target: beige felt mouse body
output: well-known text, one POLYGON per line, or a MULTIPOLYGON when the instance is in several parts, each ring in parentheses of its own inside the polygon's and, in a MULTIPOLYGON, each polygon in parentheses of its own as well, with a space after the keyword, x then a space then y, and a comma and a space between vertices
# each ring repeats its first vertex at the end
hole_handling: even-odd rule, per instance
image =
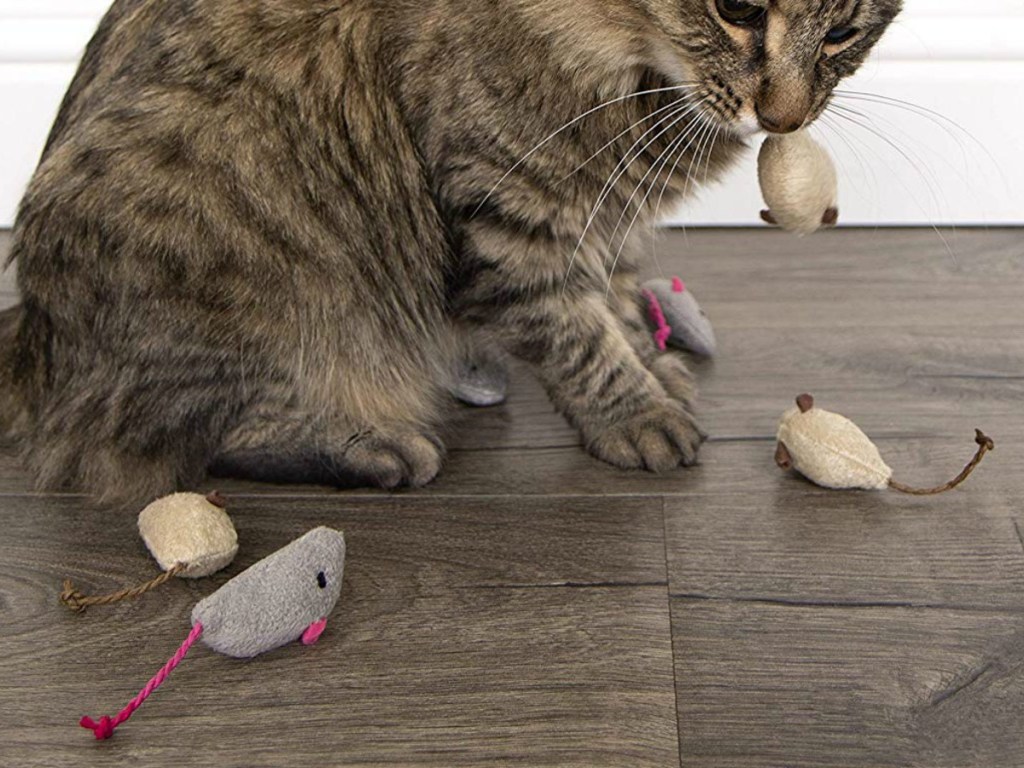
POLYGON ((147 547, 162 569, 169 570, 180 564, 184 566, 177 575, 189 578, 199 578, 208 576, 224 568, 231 563, 238 551, 237 533, 224 507, 226 502, 217 494, 175 493, 152 502, 140 514, 138 520, 139 531, 147 547))
POLYGON ((228 566, 237 554, 238 542, 236 530, 226 511, 226 500, 217 491, 207 495, 192 493, 177 493, 158 499, 143 509, 138 518, 138 529, 148 549, 163 570, 160 575, 143 584, 106 595, 88 596, 76 590, 70 580, 65 580, 60 599, 71 611, 80 612, 91 606, 105 605, 140 596, 155 589, 174 577, 197 578, 208 576, 228 566))
POLYGON ((762 145, 758 160, 760 183, 763 197, 770 209, 761 215, 768 222, 800 235, 810 234, 825 226, 835 225, 838 220, 838 180, 834 164, 828 152, 804 130, 791 134, 769 136, 762 145))
POLYGON ((815 483, 826 488, 877 490, 886 489, 894 473, 883 460, 878 449, 857 425, 843 416, 815 407, 811 396, 801 396, 796 407, 792 408, 783 415, 778 431, 777 461, 781 466, 794 469, 815 483))
POLYGON ((977 429, 975 441, 979 447, 973 459, 954 480, 936 488, 921 489, 908 486, 894 480, 892 471, 882 458, 878 449, 857 425, 841 415, 816 407, 813 396, 804 393, 796 399, 797 406, 787 411, 781 419, 777 436, 776 463, 782 468, 795 470, 819 486, 841 490, 878 490, 889 489, 913 495, 933 495, 952 490, 967 479, 988 452, 994 449, 994 442, 977 429))

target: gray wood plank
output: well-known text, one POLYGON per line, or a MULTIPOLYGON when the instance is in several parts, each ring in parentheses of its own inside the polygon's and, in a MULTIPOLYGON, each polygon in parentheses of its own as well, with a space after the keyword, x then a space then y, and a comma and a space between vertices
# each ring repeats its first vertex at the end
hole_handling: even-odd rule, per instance
POLYGON ((661 510, 642 500, 435 502, 419 499, 348 502, 337 499, 235 499, 230 506, 240 532, 241 554, 226 574, 199 581, 176 580, 143 599, 73 616, 55 602, 62 577, 71 576, 85 589, 111 589, 149 577, 155 571, 134 532, 134 516, 99 514, 68 498, 0 500, 0 646, 0 717, 6 725, 0 744, 0 765, 81 766, 137 761, 146 764, 275 766, 287 755, 289 764, 438 765, 670 766, 679 764, 661 510), (232 661, 200 646, 110 743, 98 744, 75 723, 82 714, 111 714, 122 706, 170 655, 187 631, 190 606, 237 571, 316 524, 344 527, 350 548, 342 599, 320 643, 310 650, 294 645, 249 662, 232 661))
POLYGON ((810 493, 796 483, 786 483, 768 491, 666 499, 667 550, 672 594, 725 599, 758 599, 805 603, 882 604, 958 607, 1024 612, 1024 543, 1019 536, 1022 519, 1018 502, 1008 494, 976 487, 951 496, 925 500, 880 493, 810 493))
POLYGON ((673 600, 673 617, 682 764, 686 768, 825 768, 829 767, 1014 768, 1024 763, 1024 735, 1019 727, 1020 702, 1024 700, 1024 615, 891 607, 806 607, 753 602, 673 600))
POLYGON ((163 688, 105 745, 76 725, 81 714, 110 714, 122 707, 175 649, 187 630, 185 611, 132 626, 122 617, 86 617, 87 627, 70 616, 22 637, 5 639, 8 656, 0 685, 0 713, 7 724, 0 754, 5 766, 80 766, 122 763, 193 765, 432 765, 672 766, 678 764, 670 638, 664 590, 656 588, 546 590, 473 590, 414 600, 381 598, 366 602, 344 597, 334 621, 315 648, 289 647, 249 662, 237 662, 198 647, 163 688))

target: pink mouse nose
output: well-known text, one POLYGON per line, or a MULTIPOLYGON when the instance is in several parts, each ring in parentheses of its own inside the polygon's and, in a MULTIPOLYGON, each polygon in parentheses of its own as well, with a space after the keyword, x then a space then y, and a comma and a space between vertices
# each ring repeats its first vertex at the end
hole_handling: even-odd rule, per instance
POLYGON ((327 624, 327 618, 321 618, 320 620, 313 623, 306 629, 301 638, 302 645, 311 645, 317 642, 317 641, 325 629, 327 624))

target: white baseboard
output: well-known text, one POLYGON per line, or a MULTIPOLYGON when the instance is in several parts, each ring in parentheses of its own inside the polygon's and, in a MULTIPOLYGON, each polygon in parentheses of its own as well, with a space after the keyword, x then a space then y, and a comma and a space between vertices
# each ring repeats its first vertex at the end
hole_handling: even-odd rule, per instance
MULTIPOLYGON (((872 62, 844 88, 908 100, 940 114, 960 128, 924 112, 909 113, 875 103, 849 101, 846 105, 870 115, 875 127, 888 135, 888 142, 839 118, 832 119, 841 136, 826 126, 817 130, 836 156, 840 171, 842 216, 845 223, 909 225, 934 224, 1024 224, 1024 78, 1024 3, 1020 0, 907 0, 907 13, 895 26, 872 62)), ((17 204, 34 167, 77 60, 109 0, 0 0, 0 228, 11 225, 17 204)), ((752 154, 727 180, 669 218, 670 223, 696 225, 744 225, 757 223, 761 204, 752 154)))

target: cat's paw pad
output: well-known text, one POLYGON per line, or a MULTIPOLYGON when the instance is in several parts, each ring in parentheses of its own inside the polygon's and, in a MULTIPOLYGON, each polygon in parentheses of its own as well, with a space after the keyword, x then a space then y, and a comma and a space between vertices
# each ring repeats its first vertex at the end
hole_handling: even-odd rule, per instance
POLYGON ((443 458, 443 447, 438 439, 416 432, 399 432, 386 434, 371 433, 353 441, 345 452, 345 460, 350 469, 366 479, 368 483, 389 489, 406 486, 421 487, 432 481, 440 471, 443 458))
POLYGON ((655 472, 666 472, 681 466, 691 466, 696 463, 699 447, 706 437, 690 413, 678 402, 666 399, 655 403, 645 410, 594 433, 587 441, 587 448, 594 456, 619 467, 631 469, 643 468, 655 472))

